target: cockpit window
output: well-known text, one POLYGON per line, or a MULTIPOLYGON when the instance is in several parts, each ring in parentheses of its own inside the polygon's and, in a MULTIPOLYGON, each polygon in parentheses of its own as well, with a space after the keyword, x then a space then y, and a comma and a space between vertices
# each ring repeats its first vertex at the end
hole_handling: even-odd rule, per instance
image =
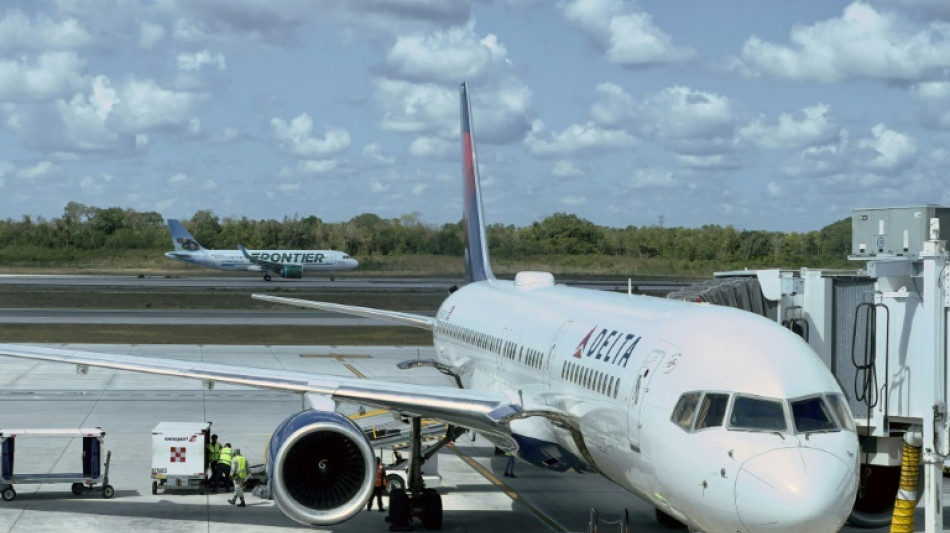
POLYGON ((722 426, 729 400, 729 395, 720 393, 707 393, 704 396, 700 405, 696 426, 696 430, 712 427, 717 427, 722 426))
POLYGON ((828 407, 821 397, 812 397, 812 398, 791 401, 791 409, 796 431, 800 433, 819 431, 837 431, 838 427, 834 420, 828 407))
POLYGON ((689 432, 700 396, 700 392, 690 392, 682 395, 675 406, 671 419, 674 423, 686 430, 689 432))
POLYGON ((826 396, 827 399, 839 423, 845 429, 849 431, 855 431, 855 427, 850 407, 846 403, 844 397, 840 394, 831 394, 826 396))
POLYGON ((774 431, 787 431, 787 425, 782 401, 738 396, 735 400, 730 419, 730 428, 737 429, 774 431))

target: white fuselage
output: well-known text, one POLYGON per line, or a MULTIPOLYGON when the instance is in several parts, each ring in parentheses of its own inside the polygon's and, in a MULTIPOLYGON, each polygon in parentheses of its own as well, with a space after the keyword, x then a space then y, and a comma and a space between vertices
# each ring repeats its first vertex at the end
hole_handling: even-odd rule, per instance
MULTIPOLYGON (((342 252, 334 250, 247 250, 251 257, 262 261, 287 265, 300 265, 304 271, 327 271, 332 272, 356 269, 358 262, 342 252)), ((195 251, 185 250, 168 252, 164 255, 169 258, 200 266, 222 270, 237 271, 259 271, 268 270, 263 265, 256 264, 243 255, 240 250, 212 250, 202 249, 195 251)))
POLYGON ((513 442, 496 442, 516 449, 521 458, 545 468, 596 471, 681 521, 705 532, 837 532, 846 519, 857 490, 858 441, 853 427, 828 431, 796 432, 798 420, 789 400, 842 394, 839 385, 810 348, 794 334, 767 319, 736 309, 559 286, 530 274, 515 283, 495 280, 470 284, 452 294, 439 309, 434 337, 438 359, 459 370, 465 388, 500 391, 522 402, 525 410, 539 409, 567 414, 579 431, 572 432, 540 416, 513 421, 513 442), (743 429, 738 419, 724 414, 720 425, 703 428, 673 423, 673 412, 684 393, 714 393, 727 398, 730 412, 738 398, 775 400, 784 430, 743 429))

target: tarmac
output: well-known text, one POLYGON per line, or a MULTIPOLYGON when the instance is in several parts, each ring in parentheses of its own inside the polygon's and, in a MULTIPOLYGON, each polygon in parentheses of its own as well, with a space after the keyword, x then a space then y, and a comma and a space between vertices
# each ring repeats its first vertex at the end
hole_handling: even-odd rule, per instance
MULTIPOLYGON (((17 497, 12 502, 0 501, 0 532, 22 533, 108 531, 159 532, 273 532, 314 531, 353 532, 389 531, 383 513, 362 511, 349 521, 327 528, 304 527, 285 517, 272 502, 247 494, 247 508, 229 506, 227 494, 200 495, 197 491, 172 491, 151 495, 151 430, 161 421, 194 422, 211 421, 213 432, 242 450, 251 464, 261 463, 269 434, 282 420, 302 408, 301 396, 221 384, 207 391, 200 382, 93 368, 81 376, 72 365, 37 362, 0 357, 0 429, 101 427, 106 431, 105 449, 112 451, 109 479, 116 496, 105 500, 97 491, 74 496, 68 484, 16 485, 17 497)), ((602 519, 613 521, 628 513, 630 532, 655 533, 669 531, 655 522, 653 507, 596 475, 558 474, 522 463, 516 466, 517 479, 503 477, 505 458, 496 456, 486 440, 466 434, 439 455, 444 510, 444 530, 452 533, 567 532, 587 531, 591 509, 596 509, 602 519)), ((60 345, 54 345, 94 351, 181 359, 429 384, 451 385, 446 377, 431 369, 396 370, 395 364, 401 360, 434 356, 432 348, 385 346, 60 345)), ((57 473, 80 471, 81 440, 77 438, 20 438, 16 445, 16 472, 57 473)), ((601 533, 620 531, 619 524, 599 524, 601 533)), ((917 531, 922 531, 922 509, 918 509, 917 531)), ((845 527, 843 531, 888 531, 845 527)))

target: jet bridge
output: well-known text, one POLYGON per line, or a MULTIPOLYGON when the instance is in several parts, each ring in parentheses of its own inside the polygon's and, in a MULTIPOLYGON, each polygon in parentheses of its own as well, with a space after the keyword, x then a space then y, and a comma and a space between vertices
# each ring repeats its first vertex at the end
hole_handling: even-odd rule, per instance
POLYGON ((950 258, 946 243, 950 234, 950 207, 922 206, 912 207, 853 210, 852 260, 864 267, 851 271, 801 269, 797 271, 766 270, 717 273, 714 282, 669 294, 671 298, 710 302, 742 308, 777 320, 806 340, 833 372, 848 399, 858 426, 862 450, 861 488, 850 520, 856 525, 877 527, 890 523, 901 478, 902 445, 905 440, 922 442, 920 457, 922 477, 915 494, 924 501, 927 533, 943 532, 941 494, 944 463, 950 453, 948 441, 948 385, 950 378, 946 338, 950 292, 950 258), (757 285, 768 306, 756 301, 757 292, 744 286, 748 283, 757 285))

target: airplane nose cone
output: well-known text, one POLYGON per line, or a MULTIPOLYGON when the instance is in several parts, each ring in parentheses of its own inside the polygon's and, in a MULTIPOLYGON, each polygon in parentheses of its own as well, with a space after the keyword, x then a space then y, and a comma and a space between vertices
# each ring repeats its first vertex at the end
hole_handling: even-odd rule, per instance
POLYGON ((855 496, 857 483, 856 466, 826 451, 810 448, 784 448, 770 451, 748 460, 739 471, 736 481, 736 504, 739 518, 749 531, 775 533, 832 533, 838 531, 849 515, 855 496))

